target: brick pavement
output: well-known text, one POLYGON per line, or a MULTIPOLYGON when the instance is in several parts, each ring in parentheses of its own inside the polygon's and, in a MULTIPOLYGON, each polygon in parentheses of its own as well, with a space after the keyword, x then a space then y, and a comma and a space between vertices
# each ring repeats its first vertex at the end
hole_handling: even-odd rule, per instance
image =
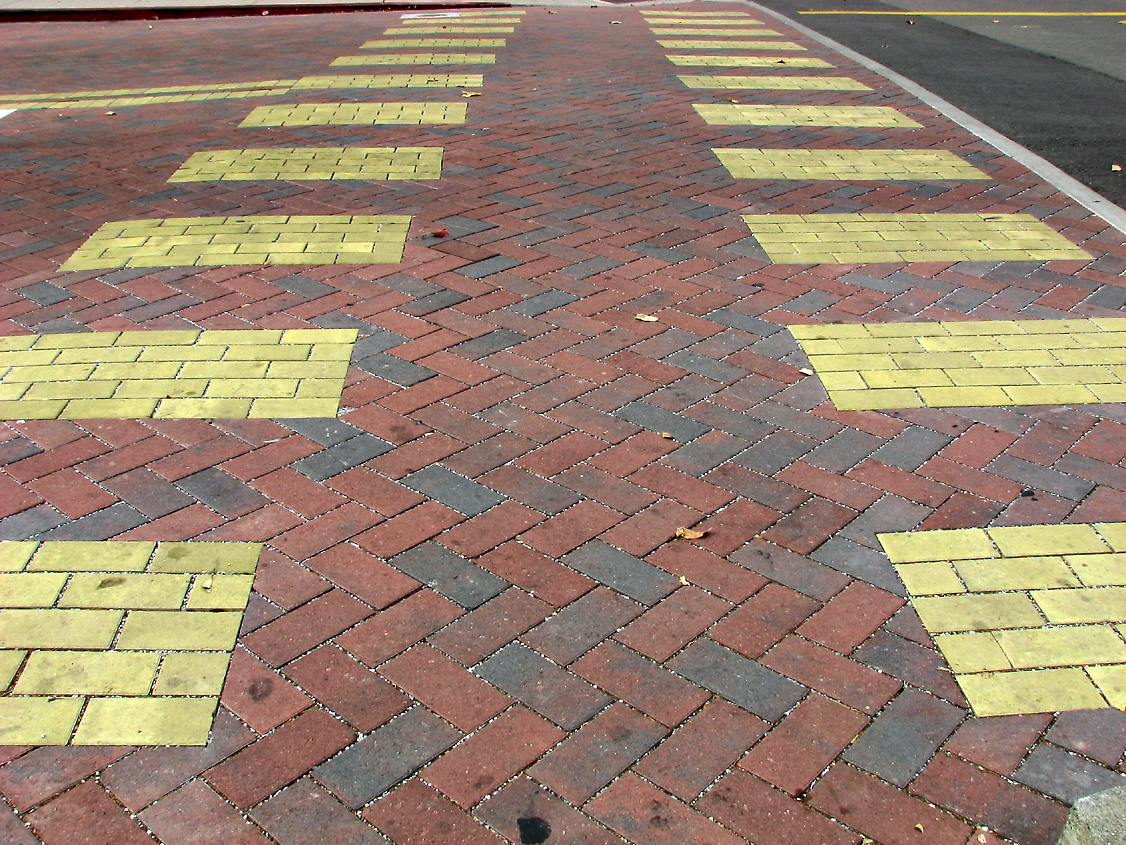
MULTIPOLYGON (((186 658, 227 652, 116 634, 110 669, 61 687, 50 660, 80 651, 4 642, 5 707, 47 690, 80 724, 51 722, 62 744, 0 748, 0 830, 10 842, 449 842, 1052 843, 1077 797, 1123 781, 1126 717, 1120 710, 1119 528, 1126 503, 1124 415, 1118 404, 1024 405, 1011 387, 1003 404, 845 410, 833 400, 860 391, 804 355, 820 324, 917 324, 956 326, 981 321, 1064 326, 1081 354, 1062 360, 1039 332, 1030 350, 1059 362, 1073 385, 1105 386, 1118 360, 1076 338, 1126 305, 1124 235, 929 107, 752 6, 687 4, 646 22, 636 8, 491 10, 439 25, 390 13, 263 19, 10 26, 0 37, 7 61, 3 123, 2 335, 35 335, 154 332, 343 330, 356 337, 336 416, 12 419, 0 426, 0 540, 98 542, 112 560, 117 541, 263 544, 206 745, 153 728, 153 745, 117 745, 168 685, 131 698, 119 688, 161 655, 188 702, 206 702, 210 667, 185 672, 186 658), (352 218, 411 217, 401 260, 348 264, 316 248, 305 261, 249 266, 215 260, 60 270, 102 226, 133 221, 352 218), (1028 216, 1072 252, 1050 259, 1022 240, 968 256, 861 253, 869 263, 782 264, 744 219, 800 215, 889 219, 1028 216), (441 178, 387 180, 386 172, 301 180, 288 171, 244 180, 175 178, 195 155, 240 164, 250 150, 308 151, 441 149, 441 178), (1092 708, 985 716, 951 670, 1072 671, 1091 635, 1100 649, 1092 708), (963 594, 1021 597, 1051 615, 1048 643, 1028 616, 998 633, 956 602, 963 594), (1053 550, 1045 534, 992 529, 1064 523, 1097 525, 1105 547, 1053 550), (997 546, 959 557, 914 531, 985 528, 997 546), (412 88, 372 88, 374 77, 332 75, 364 55, 412 88), (825 151, 805 173, 735 170, 797 167, 792 150, 825 151), (889 151, 860 175, 841 172, 859 151, 889 151), (82 702, 99 694, 120 725, 82 702), (473 39, 506 15, 504 36, 473 39), (916 165, 906 151, 955 154, 941 157, 916 165), (1103 603, 1075 596, 1076 578, 1103 603), (487 48, 491 64, 460 48, 487 48)), ((23 613, 54 613, 85 572, 26 569, 31 551, 4 574, 23 576, 23 613)), ((188 613, 151 609, 203 572, 153 582, 139 567, 125 599, 67 613, 188 613)), ((935 355, 964 354, 911 327, 890 336, 935 355)), ((814 359, 853 356, 835 325, 814 359)), ((932 369, 953 377, 964 365, 938 358, 932 369)))

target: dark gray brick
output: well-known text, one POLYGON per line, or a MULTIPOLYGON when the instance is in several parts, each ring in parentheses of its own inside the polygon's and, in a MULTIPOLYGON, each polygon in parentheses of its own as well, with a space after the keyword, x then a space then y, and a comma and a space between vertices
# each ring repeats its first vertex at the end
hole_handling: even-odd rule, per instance
POLYGON ((322 481, 388 452, 394 448, 391 444, 373 435, 364 433, 336 444, 320 452, 295 462, 291 466, 299 472, 316 481, 322 481))
POLYGON ((574 601, 524 635, 521 640, 560 665, 567 665, 644 612, 644 607, 608 589, 598 588, 574 601))
POLYGON ((383 329, 379 329, 366 335, 362 335, 354 345, 351 358, 355 360, 360 360, 386 351, 408 341, 408 337, 383 329))
POLYGON ((912 426, 899 434, 875 451, 872 457, 879 462, 912 472, 919 468, 954 439, 936 431, 918 426, 912 426))
POLYGON ((346 810, 340 803, 309 777, 304 777, 275 794, 250 812, 250 816, 278 842, 284 845, 311 845, 330 842, 334 845, 391 845, 390 841, 372 826, 346 810))
POLYGON ((0 465, 7 465, 42 452, 42 448, 27 438, 17 436, 0 443, 0 465))
POLYGON ((707 426, 692 419, 674 413, 642 401, 634 401, 612 412, 613 416, 627 421, 651 431, 670 433, 677 442, 686 443, 706 433, 710 430, 707 426))
POLYGON ((563 268, 559 271, 570 277, 581 280, 615 268, 621 266, 623 262, 600 256, 596 256, 563 268))
POLYGON ((864 432, 848 429, 844 429, 812 450, 804 459, 808 463, 834 473, 842 474, 870 455, 881 444, 882 439, 864 432))
POLYGON ((669 664, 673 670, 736 705, 769 721, 776 721, 795 705, 808 691, 806 687, 710 640, 702 639, 692 644, 669 664))
POLYGON ((468 300, 469 296, 460 292, 451 290, 440 290, 418 298, 415 302, 403 304, 396 309, 402 312, 415 316, 423 316, 468 300))
POLYGON ((521 265, 524 263, 501 254, 463 267, 457 268, 454 272, 473 279, 480 279, 521 265))
POLYGON ((516 642, 505 647, 481 663, 475 670, 476 674, 565 730, 573 730, 611 702, 610 697, 579 677, 557 665, 531 649, 516 642))
POLYGON ((1079 501, 1086 497, 1095 486, 1093 482, 1062 473, 1050 468, 1042 466, 1011 456, 1003 454, 993 460, 985 469, 987 471, 1036 490, 1052 493, 1072 501, 1079 501))
POLYGON ((26 540, 68 522, 67 518, 47 504, 43 504, 20 512, 0 520, 0 540, 26 540))
POLYGON ((643 604, 652 605, 671 592, 679 585, 678 579, 671 574, 612 546, 600 540, 590 540, 561 559, 564 564, 643 604))
POLYGON ((445 597, 468 609, 477 607, 500 593, 509 586, 507 582, 452 551, 432 541, 428 541, 390 559, 388 563, 419 581, 424 583, 445 597))
POLYGON ((400 781, 405 779, 458 742, 464 735, 423 706, 416 706, 392 720, 314 769, 311 774, 324 786, 353 810, 359 808, 400 781))
POLYGON ((175 482, 175 486, 224 516, 231 518, 242 516, 267 504, 269 500, 254 489, 217 468, 212 467, 193 474, 175 482))
POLYGON ((745 450, 746 441, 741 438, 714 432, 679 448, 664 459, 663 463, 695 477, 701 477, 745 450))
POLYGON ((838 537, 853 541, 863 546, 874 548, 881 547, 876 534, 886 532, 909 531, 917 527, 933 510, 901 497, 887 494, 871 505, 839 531, 838 537))
POLYGON ((690 253, 646 242, 639 242, 626 247, 629 251, 655 258, 674 264, 689 260, 694 257, 690 253))
POLYGON ((793 432, 782 430, 768 435, 733 459, 734 463, 767 475, 772 475, 796 461, 816 446, 816 441, 793 432))
POLYGON ((707 356, 686 350, 682 350, 666 358, 665 362, 724 384, 731 384, 747 375, 747 371, 743 369, 707 356))
POLYGON ((399 386, 406 387, 419 383, 437 375, 435 371, 386 353, 378 353, 359 360, 353 360, 353 365, 367 372, 399 386))
POLYGON ((317 299, 335 292, 337 289, 300 274, 295 274, 271 281, 274 285, 309 300, 317 299))
POLYGON ((881 552, 860 545, 842 537, 832 537, 808 555, 814 560, 899 596, 907 596, 906 589, 888 558, 881 552))
POLYGON ((855 660, 914 686, 925 689, 959 706, 966 706, 967 702, 940 652, 880 628, 852 656, 855 660))
POLYGON ((534 317, 576 301, 579 297, 573 294, 559 290, 550 290, 529 298, 521 302, 508 306, 510 311, 530 317, 534 317))
POLYGON ((361 338, 384 330, 356 317, 338 312, 330 312, 311 318, 309 322, 321 328, 353 328, 357 330, 361 338))
POLYGON ((782 326, 727 308, 722 308, 705 315, 707 319, 763 337, 767 337, 783 330, 782 326))
POLYGON ((525 335, 506 329, 500 329, 451 347, 449 351, 457 355, 473 360, 510 348, 528 339, 525 335))
POLYGON ((453 215, 435 221, 449 230, 450 236, 455 238, 463 235, 474 234, 496 228, 496 225, 457 215, 453 215))
POLYGON ((323 446, 332 446, 361 434, 361 429, 339 420, 318 418, 296 418, 294 419, 279 419, 278 422, 291 430, 323 446))
POLYGON ((966 711, 932 695, 908 687, 886 707, 845 753, 844 760, 901 787, 905 787, 927 763, 965 717, 966 711))
POLYGON ((125 503, 118 503, 42 533, 37 539, 50 540, 102 540, 110 538, 148 522, 148 518, 133 507, 125 503))
POLYGON ((505 500, 505 497, 480 484, 441 466, 433 465, 403 477, 402 483, 414 490, 427 496, 469 517, 479 515, 505 500))
POLYGON ((25 298, 42 306, 50 306, 74 298, 75 294, 48 282, 41 282, 16 289, 18 293, 25 298))
POLYGON ((1048 744, 1041 744, 1024 761, 1013 776, 1014 780, 1050 795, 1068 804, 1072 804, 1079 799, 1104 790, 1116 787, 1126 787, 1126 776, 1093 762, 1048 744))

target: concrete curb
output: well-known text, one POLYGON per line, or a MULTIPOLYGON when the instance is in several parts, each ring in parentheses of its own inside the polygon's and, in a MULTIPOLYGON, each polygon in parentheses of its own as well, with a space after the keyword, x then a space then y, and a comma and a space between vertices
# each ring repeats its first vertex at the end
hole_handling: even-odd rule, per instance
POLYGON ((1057 845, 1126 845, 1126 786, 1116 787, 1079 799, 1069 814, 1057 845))

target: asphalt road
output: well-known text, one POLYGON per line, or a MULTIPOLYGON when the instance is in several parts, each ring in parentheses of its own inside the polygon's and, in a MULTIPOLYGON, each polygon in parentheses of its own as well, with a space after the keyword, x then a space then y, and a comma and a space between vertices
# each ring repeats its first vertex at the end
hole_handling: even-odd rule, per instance
POLYGON ((756 0, 764 5, 877 61, 934 92, 976 118, 1032 150, 1120 206, 1126 207, 1126 170, 1114 171, 1114 163, 1126 167, 1126 22, 1126 2, 1049 2, 1045 0, 889 0, 756 0), (1121 12, 1113 16, 933 16, 919 11, 1068 12, 1121 12), (847 10, 851 14, 816 14, 829 10, 847 10), (879 11, 897 14, 863 15, 857 11, 879 11))

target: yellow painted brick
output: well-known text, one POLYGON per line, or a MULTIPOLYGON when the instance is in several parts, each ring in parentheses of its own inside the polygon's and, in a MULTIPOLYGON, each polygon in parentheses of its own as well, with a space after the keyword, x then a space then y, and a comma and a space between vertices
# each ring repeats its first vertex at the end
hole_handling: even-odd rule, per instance
POLYGON ((116 397, 112 399, 80 399, 70 400, 58 417, 62 419, 137 419, 151 417, 156 404, 155 400, 136 398, 125 399, 116 397))
MULTIPOLYGON (((188 346, 194 344, 202 332, 198 330, 168 330, 164 331, 133 331, 121 332, 114 345, 123 346, 150 348, 156 346, 160 347, 175 346, 188 346)), ((130 225, 134 225, 131 220, 130 225)))
POLYGON ((1096 687, 1081 669, 1044 669, 1019 671, 960 675, 955 677, 978 717, 1025 714, 1106 707, 1106 703, 1096 687))
POLYGON ((987 533, 1005 557, 1014 557, 1093 553, 1104 553, 1111 550, 1092 525, 1082 524, 1065 525, 1038 525, 1003 527, 987 529, 987 533))
POLYGON ((26 665, 13 690, 15 694, 38 695, 146 695, 150 691, 160 657, 156 652, 83 651, 35 651, 30 654, 26 665))
POLYGON ((895 369, 895 362, 891 355, 886 353, 872 353, 868 354, 838 354, 824 355, 812 354, 808 355, 812 368, 819 372, 889 370, 895 369))
POLYGON ((292 343, 303 344, 353 344, 358 338, 358 330, 354 329, 288 329, 283 332, 280 342, 284 344, 292 343))
POLYGON ((1072 624, 1111 622, 1126 622, 1126 587, 1086 587, 1088 588, 1034 591, 1030 594, 1052 624, 1072 624))
POLYGON ((175 698, 91 698, 74 735, 72 745, 164 745, 201 746, 206 744, 218 702, 215 698, 175 698))
POLYGON ((674 64, 680 66, 711 67, 768 67, 779 66, 828 68, 834 66, 823 60, 803 57, 715 55, 669 55, 665 56, 674 64))
POLYGON ((255 399, 249 413, 249 418, 335 418, 339 405, 339 398, 331 398, 273 399, 255 399))
POLYGON ((1126 710, 1126 666, 1115 665, 1113 666, 1087 666, 1086 671, 1111 706, 1120 711, 1126 710))
POLYGON ((919 392, 926 406, 934 408, 949 407, 987 407, 1011 405, 1015 403, 1002 388, 993 386, 962 386, 945 388, 941 387, 920 388, 919 392))
POLYGON ((957 673, 991 672, 1008 670, 1012 668, 1007 656, 1001 648, 991 631, 949 634, 942 634, 935 637, 935 641, 951 669, 957 673))
POLYGON ((150 574, 130 573, 126 574, 78 573, 73 576, 59 603, 59 607, 176 609, 181 606, 189 585, 189 576, 177 574, 150 574))
POLYGON ((1097 532, 1110 547, 1115 551, 1126 551, 1126 522, 1117 522, 1111 523, 1106 522, 1102 523, 1095 523, 1094 527, 1097 532))
POLYGON ((7 691, 23 663, 28 652, 23 650, 0 650, 0 692, 7 691))
POLYGON ((1035 384, 1035 380, 1027 370, 1013 367, 994 367, 984 366, 976 368, 950 368, 945 371, 953 383, 958 386, 993 386, 1035 384))
POLYGON ((1071 627, 997 631, 995 637, 1014 668, 1023 669, 1100 664, 1126 663, 1126 644, 1109 626, 1097 625, 1084 625, 1071 627))
POLYGON ((37 541, 0 541, 0 572, 18 572, 24 569, 26 565, 40 545, 37 541))
POLYGON ((346 377, 350 362, 346 360, 278 361, 270 363, 266 374, 266 378, 309 380, 341 380, 346 377))
POLYGON ((1068 555, 1063 558, 1077 576, 1084 586, 1126 586, 1126 554, 1120 553, 1068 555))
POLYGON ((173 652, 165 656, 161 665, 153 691, 156 696, 217 696, 221 693, 231 657, 230 653, 220 652, 173 652))
POLYGON ((279 344, 283 335, 282 330, 271 330, 259 329, 257 330, 210 330, 201 332, 196 341, 197 346, 216 345, 233 346, 246 345, 262 347, 268 344, 279 344))
POLYGON ((43 336, 32 334, 19 335, 0 336, 0 351, 6 352, 11 351, 30 349, 38 339, 43 336))
POLYGON ((253 400, 228 398, 220 399, 192 398, 174 399, 161 399, 152 416, 156 418, 213 419, 246 419, 253 400))
POLYGON ((1049 589, 1081 586, 1080 582, 1065 564, 1062 557, 1054 556, 1036 557, 1008 557, 1001 559, 973 560, 959 561, 954 565, 969 589, 975 592, 1039 589, 1049 589))
POLYGON ((913 389, 903 388, 851 390, 830 393, 830 399, 839 411, 848 411, 915 408, 913 407, 924 407, 923 401, 913 389))
POLYGON ((1028 596, 1020 593, 987 593, 975 594, 916 598, 912 603, 928 631, 938 633, 1042 626, 1044 621, 1028 596))
POLYGON ((943 386, 952 386, 951 380, 943 370, 933 369, 911 369, 906 370, 861 371, 860 375, 868 386, 875 389, 884 388, 907 387, 913 388, 943 386))
POLYGON ((234 647, 242 616, 241 612, 213 611, 182 611, 136 610, 128 614, 116 647, 127 650, 195 650, 228 651, 234 647))
POLYGON ((912 596, 966 593, 966 588, 949 563, 942 561, 905 564, 896 566, 897 572, 912 596))
POLYGON ((985 368, 1022 368, 1036 366, 1055 366, 1056 362, 1052 352, 1045 350, 1026 350, 1018 352, 981 350, 973 352, 971 356, 977 364, 985 368))
POLYGON ((264 361, 190 361, 183 364, 179 371, 179 378, 188 379, 261 378, 266 374, 268 363, 264 361))
POLYGON ((32 400, 21 399, 17 400, 0 400, 0 419, 12 420, 56 419, 66 405, 66 400, 32 400))
MULTIPOLYGON (((786 327, 790 333, 800 342, 807 340, 831 340, 872 338, 872 334, 869 325, 859 324, 793 324, 786 327)), ((769 218, 760 216, 755 219, 756 228, 760 225, 770 225, 765 221, 769 218)))
POLYGON ((105 572, 138 571, 143 569, 151 556, 156 544, 152 542, 138 541, 48 541, 41 544, 27 568, 32 571, 79 572, 105 572))
MULTIPOLYGON (((810 76, 781 76, 759 75, 735 76, 710 76, 682 75, 678 78, 687 87, 693 89, 805 90, 871 90, 869 86, 848 77, 810 76)), ((811 161, 808 166, 831 175, 821 176, 786 175, 774 177, 783 179, 824 178, 841 178, 841 168, 848 168, 846 163, 837 168, 827 161, 831 156, 824 156, 822 162, 815 164, 811 161)), ((754 170, 754 164, 744 155, 731 174, 735 178, 747 178, 748 174, 735 172, 744 168, 754 170)), ((763 160, 759 166, 769 170, 771 163, 763 160)), ((750 178, 771 178, 751 173, 750 178)), ((855 173, 855 168, 849 172, 855 173)))
POLYGON ((135 361, 142 350, 138 347, 83 347, 72 349, 64 349, 59 351, 56 358, 57 363, 98 363, 109 362, 122 363, 135 361))
POLYGON ((72 364, 64 365, 53 364, 44 366, 28 366, 12 367, 4 377, 3 382, 35 382, 80 381, 86 379, 94 369, 94 364, 72 364))
POLYGON ((896 564, 932 561, 954 561, 999 556, 983 529, 954 529, 943 530, 876 534, 889 558, 896 564))
POLYGON ((0 577, 0 607, 18 608, 51 607, 62 590, 68 577, 67 573, 33 572, 1 572, 0 577))
POLYGON ((657 40, 658 45, 667 49, 712 50, 764 50, 787 51, 804 51, 808 49, 794 42, 784 41, 740 40, 675 40, 657 40))
POLYGON ((0 744, 18 746, 66 745, 69 740, 85 699, 81 698, 21 697, 5 696, 0 698, 0 744))
POLYGON ((123 614, 118 611, 96 610, 14 609, 2 609, 0 613, 0 648, 16 648, 105 649, 112 643, 123 614))
POLYGON ((1126 402, 1126 384, 1094 384, 1086 388, 1095 396, 1098 403, 1117 403, 1126 402))
MULTIPOLYGON (((209 384, 208 378, 169 378, 167 379, 132 379, 121 382, 114 395, 115 399, 153 399, 148 405, 148 412, 142 416, 150 416, 157 405, 155 400, 167 398, 201 397, 209 384)), ((138 409, 145 405, 138 403, 138 409)))
POLYGON ((826 390, 831 394, 836 391, 843 390, 865 390, 867 385, 859 372, 842 371, 840 372, 820 372, 816 374, 826 390))
POLYGON ((262 398, 292 398, 295 394, 298 383, 296 379, 268 378, 270 379, 213 379, 208 386, 204 396, 210 399, 241 398, 245 399, 262 398))
POLYGON ((230 609, 245 610, 254 579, 254 575, 223 574, 198 575, 194 580, 186 608, 191 610, 208 609, 230 609))
POLYGON ((231 346, 224 352, 223 361, 248 361, 269 362, 285 360, 292 361, 306 361, 311 353, 311 345, 305 344, 287 344, 285 345, 239 346, 231 346))
POLYGON ((205 574, 234 574, 251 575, 255 573, 262 547, 262 543, 194 542, 162 542, 158 546, 149 568, 150 572, 205 574))

